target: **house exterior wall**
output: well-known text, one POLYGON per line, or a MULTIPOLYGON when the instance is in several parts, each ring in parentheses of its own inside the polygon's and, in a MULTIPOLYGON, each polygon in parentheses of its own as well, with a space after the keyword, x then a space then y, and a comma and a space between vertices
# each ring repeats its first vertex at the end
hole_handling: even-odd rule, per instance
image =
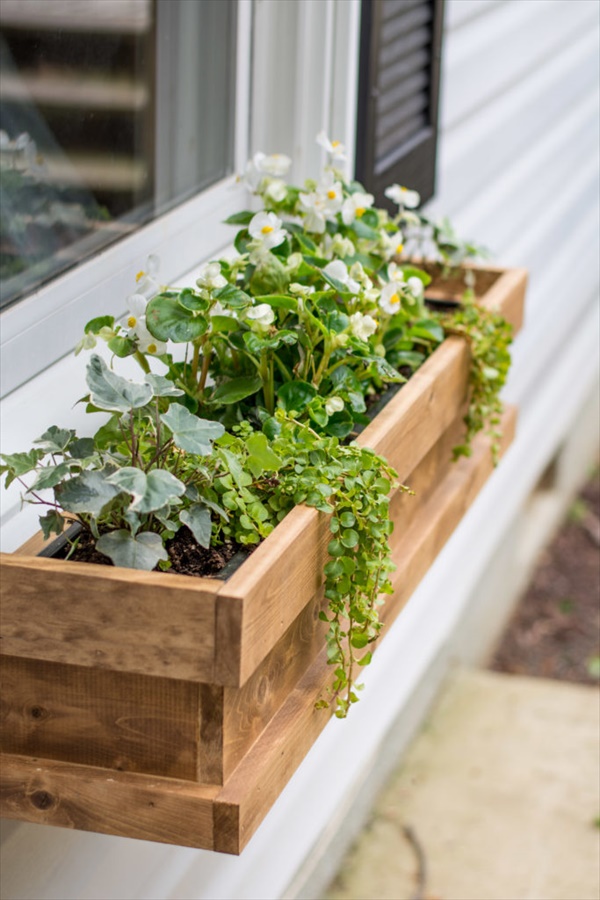
MULTIPOLYGON (((431 209, 449 214, 459 232, 493 248, 496 260, 531 269, 525 326, 514 347, 514 365, 505 396, 522 409, 516 442, 389 633, 366 674, 364 698, 346 722, 331 722, 240 858, 104 836, 9 822, 3 823, 3 898, 62 898, 144 899, 320 897, 325 882, 368 809, 368 798, 395 763, 455 659, 478 660, 491 644, 509 608, 527 562, 522 539, 540 477, 554 458, 557 491, 567 498, 597 443, 598 315, 598 3, 594 0, 448 0, 443 64, 438 194, 431 209)), ((313 132, 334 119, 351 130, 353 109, 338 80, 332 82, 333 113, 321 105, 313 112, 298 87, 289 127, 283 135, 285 152, 307 127, 313 132)), ((303 55, 310 50, 311 20, 326 22, 334 40, 329 0, 305 0, 299 32, 303 55)), ((46 393, 44 423, 65 370, 56 369, 34 389, 46 393)), ((10 424, 24 395, 9 395, 2 411, 10 424)), ((11 515, 4 524, 5 534, 18 532, 19 515, 11 515)), ((269 15, 269 0, 258 0, 258 15, 269 15)), ((331 72, 340 66, 334 52, 326 55, 331 72)), ((346 41, 354 35, 351 16, 346 22, 346 41)), ((277 20, 278 42, 288 25, 277 20)), ((302 58, 296 57, 296 74, 302 76, 302 58)))

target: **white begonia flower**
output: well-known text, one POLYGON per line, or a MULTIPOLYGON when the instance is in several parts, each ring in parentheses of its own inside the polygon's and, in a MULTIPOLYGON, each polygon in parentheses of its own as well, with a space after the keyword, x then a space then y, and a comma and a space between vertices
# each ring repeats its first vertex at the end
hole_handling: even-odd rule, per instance
POLYGON ((78 343, 76 345, 74 351, 75 357, 83 350, 87 350, 92 349, 96 346, 97 342, 95 334, 90 333, 85 333, 78 343))
POLYGON ((351 257, 355 255, 355 248, 351 239, 344 237, 336 233, 331 242, 330 249, 332 254, 338 257, 351 257))
POLYGON ((249 224, 248 229, 250 234, 256 241, 260 242, 261 247, 266 250, 270 250, 282 243, 286 238, 286 233, 282 227, 282 221, 272 212, 263 212, 256 213, 249 224))
POLYGON ((142 294, 136 293, 131 295, 127 298, 128 314, 125 319, 125 324, 129 331, 132 337, 137 336, 139 326, 145 326, 145 314, 148 301, 142 294))
POLYGON ((423 283, 419 277, 413 276, 408 279, 407 284, 407 288, 415 298, 420 299, 423 295, 424 291, 424 287, 423 283))
POLYGON ((354 262, 350 269, 350 276, 354 279, 366 290, 370 290, 373 286, 373 284, 360 262, 354 262))
POLYGON ((350 225, 354 222, 355 218, 359 218, 363 215, 365 211, 373 205, 374 199, 373 195, 361 192, 356 192, 348 197, 344 202, 342 206, 342 220, 346 225, 350 225))
POLYGON ((326 214, 324 201, 322 195, 315 191, 310 193, 300 193, 299 198, 299 203, 304 215, 304 228, 309 232, 319 234, 324 234, 326 227, 326 214))
POLYGON ((397 184, 393 184, 384 190, 385 196, 401 207, 409 209, 417 208, 420 204, 421 200, 418 192, 397 184))
POLYGON ((400 281, 391 281, 382 289, 379 304, 383 311, 391 315, 398 313, 401 308, 401 300, 402 292, 405 287, 404 283, 400 281))
POLYGON ((366 342, 369 338, 377 329, 377 321, 369 315, 365 315, 359 312, 350 315, 350 330, 354 336, 366 342))
POLYGON ((287 173, 291 166, 291 159, 285 154, 276 153, 271 155, 257 154, 260 158, 258 165, 261 172, 270 176, 279 178, 287 173))
POLYGON ((281 179, 272 179, 269 183, 265 190, 265 195, 275 202, 280 203, 286 198, 287 192, 287 184, 281 179))
POLYGON ((204 265, 201 269, 195 284, 200 288, 207 291, 216 290, 227 286, 227 281, 221 273, 221 266, 219 262, 214 261, 204 265))
POLYGON ((249 324, 252 330, 259 331, 267 331, 275 319, 275 313, 270 305, 263 303, 249 309, 246 313, 246 320, 249 320, 249 324))
POLYGON ((360 289, 359 283, 351 277, 346 264, 341 260, 333 260, 324 267, 322 271, 328 276, 338 281, 344 285, 350 293, 357 294, 360 289))
POLYGON ((291 283, 288 288, 289 293, 297 296, 306 297, 315 292, 315 287, 303 285, 299 283, 291 283))
POLYGON ((297 270, 302 264, 304 260, 302 254, 298 252, 291 254, 288 258, 285 264, 286 269, 290 272, 297 270))
POLYGON ((346 159, 346 155, 345 146, 337 140, 330 140, 324 131, 320 131, 316 138, 316 142, 324 149, 328 152, 334 161, 342 161, 346 159))
POLYGON ((136 330, 137 343, 140 351, 152 355, 161 355, 167 351, 167 346, 166 342, 159 341, 146 329, 145 320, 138 322, 136 330))
POLYGON ((266 176, 279 177, 286 174, 290 167, 291 163, 290 158, 282 154, 273 154, 268 156, 261 152, 257 152, 248 162, 244 174, 243 179, 247 186, 254 192, 259 192, 266 176))
POLYGON ((328 416, 332 416, 334 413, 343 411, 345 405, 343 399, 339 397, 335 396, 327 399, 325 403, 325 411, 328 416))

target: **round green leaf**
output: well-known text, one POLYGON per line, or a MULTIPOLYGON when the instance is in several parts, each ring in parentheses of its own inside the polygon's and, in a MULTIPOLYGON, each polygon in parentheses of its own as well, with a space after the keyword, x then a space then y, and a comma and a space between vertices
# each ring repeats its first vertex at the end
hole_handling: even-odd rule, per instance
POLYGON ((203 316, 194 316, 193 312, 181 306, 176 296, 160 294, 151 300, 146 309, 146 322, 148 329, 153 336, 161 341, 171 340, 177 343, 186 343, 194 340, 203 335, 208 330, 208 320, 203 316))

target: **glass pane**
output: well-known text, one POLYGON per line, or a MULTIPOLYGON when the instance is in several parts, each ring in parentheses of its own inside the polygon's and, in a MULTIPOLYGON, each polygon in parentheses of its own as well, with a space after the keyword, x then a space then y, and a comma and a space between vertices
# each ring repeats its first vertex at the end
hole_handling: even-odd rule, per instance
POLYGON ((5 306, 49 279, 230 173, 233 167, 236 1, 230 0, 0 0, 0 305, 5 306))

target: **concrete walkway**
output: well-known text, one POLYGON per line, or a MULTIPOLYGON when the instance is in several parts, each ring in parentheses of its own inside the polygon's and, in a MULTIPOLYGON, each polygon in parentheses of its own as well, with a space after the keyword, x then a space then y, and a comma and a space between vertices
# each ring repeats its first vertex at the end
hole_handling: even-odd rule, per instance
POLYGON ((462 671, 453 680, 403 762, 379 798, 369 824, 347 856, 340 874, 326 896, 332 900, 600 900, 600 883, 600 694, 596 688, 481 671, 462 671))

